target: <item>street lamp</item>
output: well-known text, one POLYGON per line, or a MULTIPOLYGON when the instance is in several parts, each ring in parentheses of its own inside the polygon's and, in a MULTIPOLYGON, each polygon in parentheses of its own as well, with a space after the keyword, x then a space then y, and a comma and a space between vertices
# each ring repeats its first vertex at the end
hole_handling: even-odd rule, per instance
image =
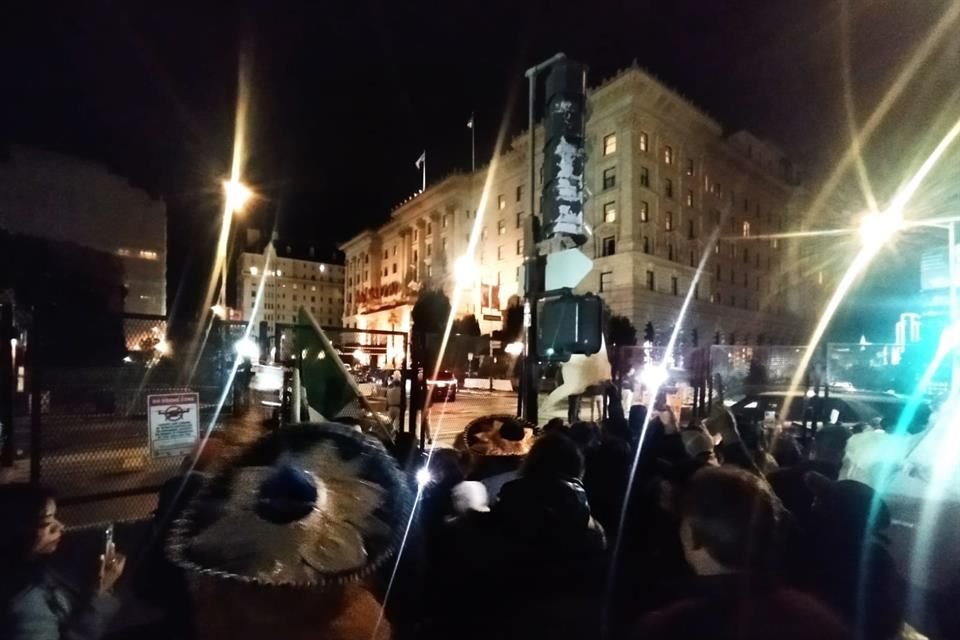
POLYGON ((475 280, 477 270, 476 265, 469 256, 465 255, 457 259, 454 265, 454 275, 458 285, 462 286, 475 280))
POLYGON ((898 210, 890 210, 882 212, 870 212, 864 215, 860 224, 860 235, 863 245, 877 249, 887 242, 903 228, 903 222, 902 213, 898 210))
POLYGON ((235 352, 242 358, 252 362, 259 361, 260 357, 260 348, 256 341, 246 335, 235 343, 235 352))
POLYGON ((238 180, 233 179, 222 182, 225 195, 225 210, 228 215, 241 211, 253 196, 253 192, 248 187, 238 180))
MULTIPOLYGON (((223 182, 224 200, 224 212, 219 249, 219 255, 221 259, 221 279, 222 283, 219 302, 218 306, 227 307, 227 287, 229 252, 229 240, 231 219, 235 213, 239 213, 247 204, 253 196, 252 190, 235 177, 223 182)), ((225 310, 223 316, 217 315, 222 318, 226 316, 225 310)))

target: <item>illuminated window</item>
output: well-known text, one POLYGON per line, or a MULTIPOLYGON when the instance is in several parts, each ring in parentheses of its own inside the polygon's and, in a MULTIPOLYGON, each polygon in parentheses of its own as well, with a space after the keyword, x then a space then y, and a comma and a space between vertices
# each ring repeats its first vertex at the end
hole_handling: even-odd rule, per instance
POLYGON ((673 231, 673 217, 672 212, 668 211, 665 215, 665 231, 673 231))
POLYGON ((608 223, 616 221, 616 203, 611 201, 604 204, 603 207, 603 220, 608 223))
POLYGON ((516 255, 523 255, 523 243, 522 239, 518 239, 516 243, 516 255))
MULTIPOLYGON (((442 228, 447 228, 448 226, 448 220, 449 216, 445 214, 442 218, 442 228)), ((396 250, 394 247, 394 251, 396 250)))
POLYGON ((641 201, 639 209, 640 219, 641 222, 649 222, 649 204, 645 201, 641 201))
POLYGON ((617 144, 616 133, 612 133, 607 135, 603 139, 603 154, 604 156, 612 154, 616 152, 617 144))
POLYGON ((649 135, 645 132, 641 132, 639 138, 639 147, 641 152, 647 152, 649 145, 649 135))
POLYGON ((649 188, 650 184, 649 171, 647 167, 640 167, 640 182, 641 186, 649 188))
POLYGON ((602 176, 602 181, 603 189, 608 189, 616 187, 616 167, 611 167, 604 170, 602 176))
POLYGON ((664 152, 663 157, 665 164, 669 165, 673 165, 673 152, 672 147, 668 145, 664 147, 664 152))
POLYGON ((502 194, 498 195, 498 209, 501 210, 505 209, 506 205, 506 200, 505 195, 502 194))
POLYGON ((498 223, 498 235, 504 235, 506 232, 506 225, 505 221, 501 220, 498 223))
POLYGON ((744 221, 742 227, 742 236, 745 237, 749 237, 750 235, 750 222, 748 221, 744 221))
POLYGON ((117 250, 117 254, 121 256, 129 256, 131 255, 131 251, 125 248, 121 248, 117 250))
POLYGON ((693 207, 694 198, 694 194, 692 190, 687 190, 686 198, 685 202, 688 207, 693 207))
POLYGON ((140 258, 148 260, 158 260, 158 254, 156 251, 144 250, 139 250, 138 255, 140 258))
POLYGON ((694 176, 695 172, 693 159, 687 159, 686 176, 694 176))
POLYGON ((605 257, 615 254, 615 239, 612 235, 607 237, 603 238, 602 242, 601 255, 605 257))

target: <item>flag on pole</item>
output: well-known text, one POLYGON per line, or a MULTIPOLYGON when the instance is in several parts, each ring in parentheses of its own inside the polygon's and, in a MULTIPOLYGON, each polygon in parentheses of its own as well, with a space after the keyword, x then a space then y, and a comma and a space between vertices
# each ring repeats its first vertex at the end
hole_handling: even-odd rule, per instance
POLYGON ((421 167, 425 162, 425 149, 420 155, 416 161, 415 164, 416 168, 420 169, 421 167))
POLYGON ((299 320, 295 335, 295 353, 301 354, 301 384, 306 393, 306 401, 310 410, 311 419, 333 420, 339 417, 361 417, 371 409, 353 377, 347 370, 333 346, 310 312, 301 306, 299 313, 299 320), (314 412, 320 415, 314 417, 314 412))
POLYGON ((471 114, 470 118, 466 124, 467 128, 472 129, 473 129, 474 125, 474 114, 471 114))

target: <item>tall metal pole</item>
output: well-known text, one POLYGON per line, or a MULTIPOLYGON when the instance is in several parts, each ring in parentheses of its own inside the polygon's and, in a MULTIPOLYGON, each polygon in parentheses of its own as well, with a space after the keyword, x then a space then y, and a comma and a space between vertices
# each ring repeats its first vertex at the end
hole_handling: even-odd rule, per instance
MULTIPOLYGON (((538 424, 539 370, 537 359, 537 299, 540 286, 536 271, 538 267, 538 256, 537 239, 532 232, 528 236, 530 241, 525 248, 525 304, 524 323, 525 327, 524 360, 520 388, 522 416, 531 423, 538 424)), ((536 203, 535 120, 534 113, 536 90, 536 81, 538 74, 555 63, 565 58, 565 54, 558 53, 548 59, 527 69, 525 74, 528 79, 528 152, 529 178, 529 211, 531 230, 536 229, 536 203)))
POLYGON ((16 376, 15 365, 15 334, 14 329, 13 306, 12 302, 0 302, 0 437, 2 441, 0 445, 0 467, 13 467, 16 448, 15 444, 14 419, 14 394, 16 376))
POLYGON ((476 170, 475 138, 475 134, 476 128, 475 118, 474 114, 471 114, 470 122, 471 138, 471 170, 472 172, 476 170))

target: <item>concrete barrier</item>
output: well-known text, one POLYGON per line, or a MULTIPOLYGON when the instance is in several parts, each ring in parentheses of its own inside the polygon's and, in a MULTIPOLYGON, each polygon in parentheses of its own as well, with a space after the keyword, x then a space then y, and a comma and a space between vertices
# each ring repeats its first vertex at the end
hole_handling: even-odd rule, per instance
POLYGON ((501 391, 513 392, 512 380, 508 379, 474 378, 464 378, 464 388, 471 389, 501 391))

